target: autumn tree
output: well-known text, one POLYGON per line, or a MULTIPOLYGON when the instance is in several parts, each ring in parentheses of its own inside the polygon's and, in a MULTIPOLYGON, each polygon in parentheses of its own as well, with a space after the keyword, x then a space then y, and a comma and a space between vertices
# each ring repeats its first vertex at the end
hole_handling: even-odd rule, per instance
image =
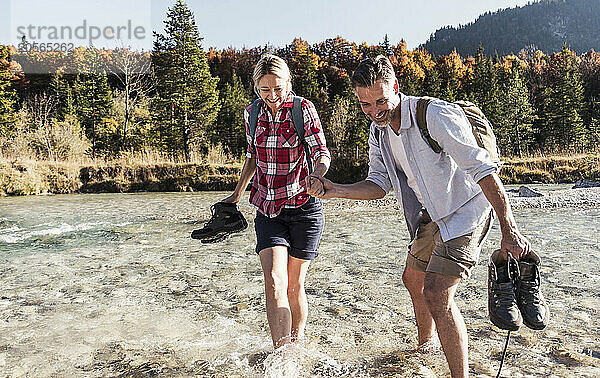
POLYGON ((455 51, 447 56, 443 56, 438 58, 436 66, 438 81, 439 79, 439 97, 447 101, 453 101, 461 99, 462 81, 466 72, 466 68, 460 55, 455 51))
POLYGON ((0 138, 5 138, 9 133, 15 120, 14 112, 14 108, 16 101, 15 91, 11 87, 11 81, 13 74, 11 71, 11 66, 9 58, 9 50, 8 46, 0 46, 0 138))
POLYGON ((290 53, 291 55, 289 65, 292 72, 293 80, 293 88, 295 93, 308 99, 316 104, 318 101, 320 89, 318 78, 317 56, 311 52, 308 43, 300 39, 295 39, 290 46, 290 53))
POLYGON ((147 54, 134 52, 127 48, 117 48, 112 53, 113 57, 109 66, 109 70, 119 83, 119 89, 115 94, 116 105, 122 109, 119 119, 118 144, 119 150, 122 150, 129 145, 129 138, 131 133, 138 127, 147 121, 147 117, 140 117, 144 112, 143 107, 147 102, 147 98, 149 94, 154 88, 150 73, 150 58, 147 54))

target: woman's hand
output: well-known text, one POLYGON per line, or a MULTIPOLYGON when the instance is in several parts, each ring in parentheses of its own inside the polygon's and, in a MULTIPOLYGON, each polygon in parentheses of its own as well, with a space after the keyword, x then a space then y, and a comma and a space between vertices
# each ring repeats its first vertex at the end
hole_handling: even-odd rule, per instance
POLYGON ((219 202, 230 203, 235 203, 237 204, 240 200, 236 194, 234 193, 229 196, 219 202))
POLYGON ((323 184, 320 177, 317 175, 313 173, 312 173, 306 178, 307 186, 307 190, 308 194, 315 197, 319 197, 323 195, 325 191, 323 184))

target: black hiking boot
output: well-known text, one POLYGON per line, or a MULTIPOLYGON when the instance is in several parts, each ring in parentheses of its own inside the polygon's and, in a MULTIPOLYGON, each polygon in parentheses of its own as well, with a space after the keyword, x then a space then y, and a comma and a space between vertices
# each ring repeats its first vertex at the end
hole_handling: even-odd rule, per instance
POLYGON ((499 249, 491 254, 488 267, 488 308, 490 319, 494 325, 505 330, 515 331, 519 329, 523 322, 517 303, 513 282, 514 278, 518 276, 518 266, 516 260, 513 259, 505 260, 499 249))
POLYGON ((202 229, 194 230, 190 236, 195 239, 200 239, 202 243, 213 243, 221 241, 227 238, 231 233, 240 232, 247 228, 248 224, 243 215, 237 208, 237 205, 233 203, 218 202, 211 206, 212 217, 205 225, 202 229))
POLYGON ((545 328, 548 323, 550 314, 549 309, 544 299, 540 289, 540 285, 541 281, 539 269, 540 261, 539 257, 532 251, 531 251, 519 261, 519 265, 520 275, 516 293, 517 301, 523 319, 523 323, 528 327, 535 330, 540 330, 545 328))

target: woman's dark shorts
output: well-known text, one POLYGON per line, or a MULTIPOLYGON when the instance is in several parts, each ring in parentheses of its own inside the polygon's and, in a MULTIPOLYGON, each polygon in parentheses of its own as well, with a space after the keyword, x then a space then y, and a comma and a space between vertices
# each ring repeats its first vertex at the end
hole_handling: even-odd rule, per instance
POLYGON ((311 260, 317 257, 318 253, 318 248, 324 225, 324 218, 321 201, 312 197, 307 203, 298 208, 283 208, 278 216, 271 218, 265 216, 258 211, 255 220, 255 229, 257 237, 257 241, 256 252, 259 253, 262 249, 278 246, 284 246, 288 247, 289 255, 296 258, 306 260, 311 260))

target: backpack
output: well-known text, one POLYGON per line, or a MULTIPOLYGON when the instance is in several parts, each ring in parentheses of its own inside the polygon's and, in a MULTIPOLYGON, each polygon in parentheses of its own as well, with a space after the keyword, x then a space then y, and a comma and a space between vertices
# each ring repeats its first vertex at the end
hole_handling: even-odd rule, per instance
MULTIPOLYGON (((309 147, 304 137, 304 119, 302 109, 302 104, 303 98, 299 96, 293 96, 292 117, 292 122, 302 144, 303 144, 305 152, 305 157, 308 165, 309 173, 313 170, 309 147)), ((258 105, 261 99, 259 98, 252 103, 249 118, 249 131, 253 145, 258 121, 259 106, 258 105)))
MULTIPOLYGON (((500 160, 500 156, 495 135, 494 135, 492 126, 482 111, 474 104, 470 102, 461 100, 453 103, 461 107, 471 125, 473 134, 477 142, 478 146, 486 150, 490 156, 492 162, 500 168, 503 162, 500 160)), ((442 150, 438 143, 431 137, 427 128, 426 115, 426 110, 429 103, 437 99, 430 97, 421 97, 417 103, 417 108, 416 117, 418 126, 427 142, 433 150, 437 153, 441 152, 442 150)))

